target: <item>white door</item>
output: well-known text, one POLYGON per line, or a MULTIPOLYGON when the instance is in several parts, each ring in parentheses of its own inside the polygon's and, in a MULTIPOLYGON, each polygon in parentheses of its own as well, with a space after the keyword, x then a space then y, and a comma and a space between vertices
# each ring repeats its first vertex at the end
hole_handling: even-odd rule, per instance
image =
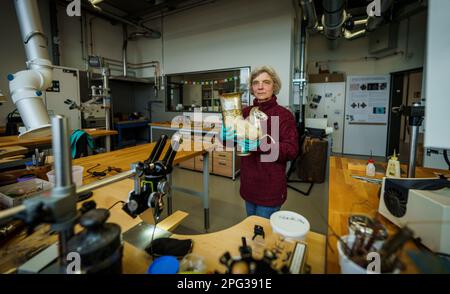
POLYGON ((390 85, 390 75, 382 75, 380 76, 347 76, 347 82, 345 116, 344 141, 344 154, 366 155, 370 155, 371 151, 374 156, 386 156, 387 128, 389 107, 390 85))
POLYGON ((332 83, 309 83, 309 89, 308 102, 305 108, 305 118, 327 118, 327 126, 333 128, 332 141, 332 152, 337 153, 343 153, 344 120, 345 100, 345 82, 336 82, 332 83))

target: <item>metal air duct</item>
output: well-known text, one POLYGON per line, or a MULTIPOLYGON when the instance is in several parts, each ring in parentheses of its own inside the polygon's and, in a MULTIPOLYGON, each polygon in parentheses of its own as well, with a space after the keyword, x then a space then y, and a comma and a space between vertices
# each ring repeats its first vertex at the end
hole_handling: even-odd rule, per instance
POLYGON ((42 92, 51 85, 52 75, 52 64, 49 57, 47 42, 47 37, 44 35, 38 8, 37 0, 15 0, 14 2, 20 28, 22 38, 26 53, 28 70, 20 71, 15 74, 8 74, 9 86, 12 100, 16 106, 26 127, 26 132, 22 132, 19 137, 32 137, 49 135, 51 131, 50 126, 50 120, 42 98, 42 92))
POLYGON ((345 0, 323 0, 322 2, 324 10, 324 14, 322 17, 322 22, 324 35, 330 40, 334 40, 338 39, 341 35, 342 31, 342 27, 346 19, 346 13, 344 9, 345 4, 345 0))

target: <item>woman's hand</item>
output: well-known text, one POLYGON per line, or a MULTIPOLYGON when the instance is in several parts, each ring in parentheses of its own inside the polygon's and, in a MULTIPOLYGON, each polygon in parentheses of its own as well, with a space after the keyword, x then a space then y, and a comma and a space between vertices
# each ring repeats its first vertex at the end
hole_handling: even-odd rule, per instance
POLYGON ((241 152, 243 153, 247 153, 251 151, 256 151, 257 149, 260 145, 260 141, 258 140, 240 139, 239 140, 238 138, 237 143, 240 147, 241 152))
POLYGON ((221 130, 220 137, 222 141, 235 140, 236 136, 236 134, 235 130, 231 130, 231 127, 225 128, 224 124, 222 124, 222 128, 221 130))

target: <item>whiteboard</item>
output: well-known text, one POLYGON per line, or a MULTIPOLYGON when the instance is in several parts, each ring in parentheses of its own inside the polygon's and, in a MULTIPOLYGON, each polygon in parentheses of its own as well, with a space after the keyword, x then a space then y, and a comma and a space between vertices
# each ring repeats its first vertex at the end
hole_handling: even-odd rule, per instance
POLYGON ((390 86, 390 75, 378 75, 376 76, 347 76, 347 82, 344 136, 344 149, 343 153, 348 154, 363 155, 386 156, 387 130, 389 108, 390 86))

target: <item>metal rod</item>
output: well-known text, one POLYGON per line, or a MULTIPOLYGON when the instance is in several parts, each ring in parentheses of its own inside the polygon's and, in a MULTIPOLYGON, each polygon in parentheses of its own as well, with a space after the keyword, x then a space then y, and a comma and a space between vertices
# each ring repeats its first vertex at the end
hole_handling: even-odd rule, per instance
POLYGON ((123 24, 123 39, 122 54, 123 72, 123 76, 127 77, 127 52, 128 40, 128 36, 127 25, 125 24, 123 24))
POLYGON ((12 217, 17 214, 22 212, 26 210, 26 206, 24 205, 18 205, 20 206, 13 207, 3 211, 0 211, 0 220, 6 219, 12 217))
POLYGON ((85 193, 102 187, 131 177, 134 176, 135 172, 134 170, 129 170, 101 180, 85 185, 81 186, 82 187, 77 188, 76 193, 77 195, 81 195, 85 193))
MULTIPOLYGON (((141 194, 141 181, 139 176, 138 173, 135 173, 134 178, 134 193, 137 195, 141 194)), ((136 170, 138 164, 136 163, 131 164, 132 170, 136 170)))
POLYGON ((416 157, 417 143, 419 130, 419 126, 411 126, 411 132, 410 151, 408 169, 408 178, 413 178, 415 177, 416 157))
MULTIPOLYGON (((102 69, 103 89, 103 102, 105 110, 105 124, 106 130, 111 130, 111 101, 109 85, 109 70, 108 68, 104 68, 102 69)), ((111 138, 109 134, 108 136, 106 136, 105 142, 106 148, 108 152, 111 151, 111 138)))
POLYGON ((71 161, 69 140, 65 138, 69 138, 69 132, 68 119, 61 115, 57 115, 52 118, 52 138, 53 136, 52 144, 56 177, 55 185, 57 188, 68 187, 72 186, 72 165, 71 161))
POLYGON ((209 152, 205 152, 202 156, 203 156, 203 189, 202 193, 204 212, 205 217, 204 221, 204 225, 205 231, 208 231, 209 227, 209 152))
MULTIPOLYGON (((76 193, 79 196, 85 194, 85 193, 102 187, 128 178, 134 176, 135 172, 134 170, 128 170, 130 171, 123 172, 107 178, 77 188, 76 193)), ((0 220, 12 217, 17 214, 22 212, 26 210, 26 205, 20 205, 0 212, 0 220)))

